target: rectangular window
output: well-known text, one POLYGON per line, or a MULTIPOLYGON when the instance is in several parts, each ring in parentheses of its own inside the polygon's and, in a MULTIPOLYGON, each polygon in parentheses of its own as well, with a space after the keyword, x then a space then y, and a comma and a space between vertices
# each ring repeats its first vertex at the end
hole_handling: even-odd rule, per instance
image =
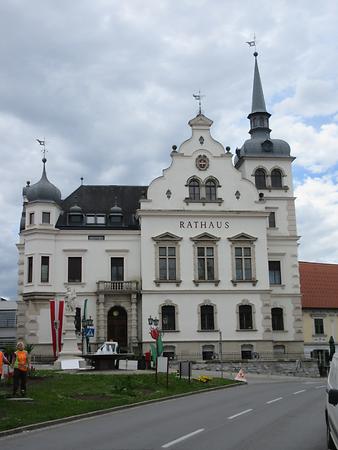
POLYGON ((271 285, 280 285, 281 283, 281 270, 280 261, 269 261, 268 266, 269 264, 269 281, 271 285))
POLYGON ((87 215, 86 218, 86 223, 89 224, 95 224, 95 215, 87 215))
POLYGON ((32 283, 33 281, 33 256, 29 256, 27 259, 27 283, 32 283))
POLYGON ((176 247, 164 247, 160 246, 159 249, 159 280, 176 280, 176 247))
POLYGON ((111 281, 123 281, 124 279, 124 258, 120 257, 112 257, 111 260, 111 281))
POLYGON ((275 212, 270 212, 269 215, 268 220, 268 224, 269 228, 274 228, 276 227, 275 212))
POLYGON ((50 224, 50 212, 42 212, 42 224, 50 224))
POLYGON ((323 318, 314 318, 314 324, 315 334, 318 335, 323 335, 324 333, 324 323, 323 318))
POLYGON ((49 256, 41 256, 41 282, 48 283, 49 281, 49 256))
POLYGON ((104 225, 106 223, 106 219, 105 215, 97 215, 96 218, 96 223, 100 225, 104 225))
POLYGON ((80 257, 68 257, 68 282, 81 282, 82 280, 82 258, 80 257))
POLYGON ((215 266, 214 251, 214 247, 197 247, 197 258, 198 276, 198 280, 215 280, 215 266))
POLYGON ((103 235, 90 235, 89 237, 88 235, 88 240, 105 240, 105 236, 103 235))
POLYGON ((236 280, 242 281, 247 280, 252 280, 252 266, 251 247, 235 247, 235 260, 236 276, 236 280))
POLYGON ((30 225, 34 225, 34 212, 30 213, 29 214, 29 223, 30 225))

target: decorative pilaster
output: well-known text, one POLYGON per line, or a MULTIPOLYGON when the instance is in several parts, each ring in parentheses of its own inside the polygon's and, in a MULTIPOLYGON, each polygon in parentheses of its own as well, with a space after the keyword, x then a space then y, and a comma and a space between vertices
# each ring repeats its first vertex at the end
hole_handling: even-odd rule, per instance
POLYGON ((98 343, 103 343, 105 340, 105 329, 104 322, 105 324, 104 318, 105 320, 104 307, 104 298, 105 300, 104 294, 100 294, 98 295, 97 304, 97 339, 98 343))
POLYGON ((132 347, 138 344, 137 336, 137 294, 132 292, 131 297, 131 334, 130 338, 131 345, 132 347))

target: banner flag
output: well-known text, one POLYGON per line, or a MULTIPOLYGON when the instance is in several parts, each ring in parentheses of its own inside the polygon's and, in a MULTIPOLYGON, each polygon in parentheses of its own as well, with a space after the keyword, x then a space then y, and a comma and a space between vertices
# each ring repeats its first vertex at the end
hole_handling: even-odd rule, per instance
POLYGON ((63 319, 64 309, 64 300, 56 301, 54 300, 50 300, 50 316, 51 326, 52 346, 55 359, 57 355, 57 348, 60 353, 62 342, 63 319), (55 323, 57 323, 57 327, 56 329, 55 323))

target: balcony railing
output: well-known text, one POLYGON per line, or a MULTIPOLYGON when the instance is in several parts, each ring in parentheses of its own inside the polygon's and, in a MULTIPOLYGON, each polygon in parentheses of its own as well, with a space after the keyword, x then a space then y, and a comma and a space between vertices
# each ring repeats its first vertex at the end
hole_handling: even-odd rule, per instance
POLYGON ((138 288, 139 284, 137 281, 98 281, 97 284, 97 288, 98 292, 123 292, 125 293, 138 291, 139 287, 138 288))

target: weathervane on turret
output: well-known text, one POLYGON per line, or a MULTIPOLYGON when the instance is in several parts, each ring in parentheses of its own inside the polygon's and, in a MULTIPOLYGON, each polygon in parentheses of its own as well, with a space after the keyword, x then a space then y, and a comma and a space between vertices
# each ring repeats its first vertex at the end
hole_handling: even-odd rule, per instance
POLYGON ((43 155, 43 161, 45 164, 46 160, 46 153, 47 151, 46 146, 46 142, 45 137, 43 140, 37 139, 36 140, 39 144, 39 145, 43 147, 41 151, 42 151, 43 155))
POLYGON ((201 99, 206 96, 204 95, 202 95, 200 90, 199 89, 198 94, 193 94, 193 97, 198 101, 199 107, 199 113, 197 114, 201 114, 202 113, 201 104, 201 99))
POLYGON ((255 49, 254 55, 255 57, 259 54, 257 52, 256 41, 256 37, 254 32, 253 39, 254 40, 248 41, 245 42, 250 46, 248 47, 254 47, 255 49))

